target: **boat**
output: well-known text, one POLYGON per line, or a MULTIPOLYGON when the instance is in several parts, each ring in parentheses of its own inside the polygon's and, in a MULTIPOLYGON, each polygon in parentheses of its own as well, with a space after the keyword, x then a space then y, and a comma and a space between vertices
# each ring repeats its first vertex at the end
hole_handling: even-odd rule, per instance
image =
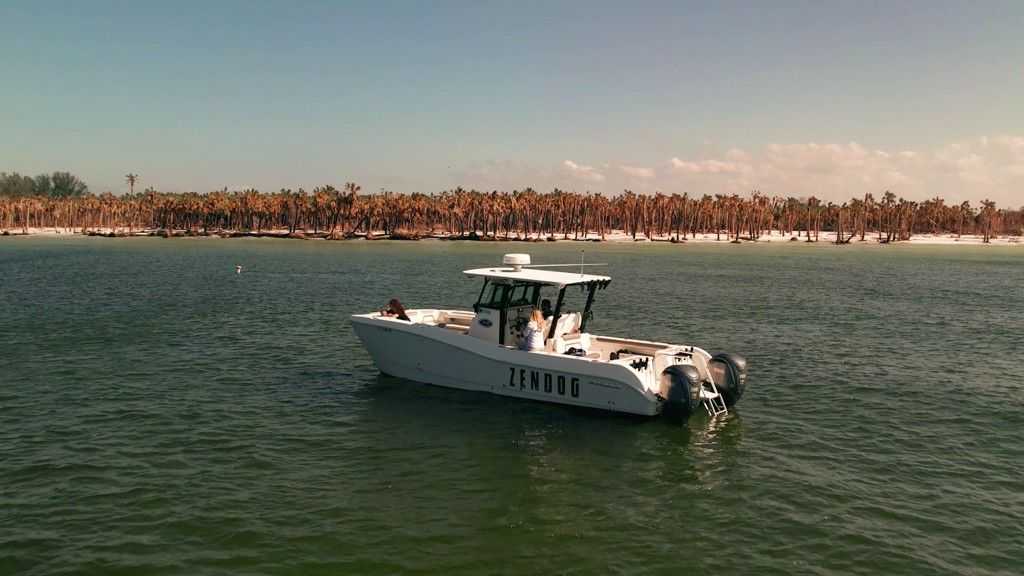
POLYGON ((729 352, 712 355, 697 346, 665 343, 592 334, 587 331, 597 293, 609 287, 611 277, 586 273, 581 263, 579 272, 549 269, 565 265, 533 265, 528 254, 504 254, 501 266, 466 270, 464 275, 484 281, 472 309, 406 309, 406 320, 383 311, 351 315, 352 327, 382 373, 411 381, 518 398, 646 416, 667 413, 689 415, 703 410, 713 417, 727 413, 745 392, 748 366, 744 357, 729 352), (532 351, 519 349, 530 314, 544 302, 546 294, 556 298, 556 304, 545 320, 544 349, 532 351), (567 299, 578 287, 585 303, 574 312, 567 299))

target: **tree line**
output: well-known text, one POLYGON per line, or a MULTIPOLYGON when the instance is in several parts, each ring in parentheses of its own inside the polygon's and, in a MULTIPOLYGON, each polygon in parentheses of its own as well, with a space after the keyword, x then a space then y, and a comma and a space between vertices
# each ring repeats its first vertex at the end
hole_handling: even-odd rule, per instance
MULTIPOLYGON (((3 174, 0 180, 0 229, 54 228, 86 233, 106 228, 118 234, 146 231, 162 235, 236 235, 277 233, 299 237, 350 238, 359 236, 410 239, 432 236, 471 239, 603 239, 618 229, 635 238, 658 238, 681 242, 700 234, 713 234, 721 241, 755 240, 772 231, 809 241, 817 241, 824 230, 833 233, 831 240, 840 244, 871 239, 883 243, 909 240, 915 234, 978 234, 988 241, 994 236, 1024 234, 1024 210, 999 208, 993 201, 950 203, 938 197, 919 202, 906 200, 888 191, 838 203, 809 198, 771 196, 755 191, 748 195, 637 194, 628 190, 613 196, 557 190, 542 193, 529 188, 507 192, 484 192, 459 188, 432 194, 362 193, 358 184, 346 183, 340 190, 329 184, 309 191, 287 189, 266 193, 253 189, 199 193, 166 193, 151 189, 119 196, 108 193, 90 194, 86 185, 70 174, 60 172, 33 178, 3 174)), ((127 175, 133 189, 138 175, 127 175)))
POLYGON ((79 197, 89 193, 87 185, 71 173, 58 171, 51 174, 40 174, 34 177, 24 176, 17 173, 10 173, 0 172, 0 198, 23 197, 41 197, 48 198, 79 197))

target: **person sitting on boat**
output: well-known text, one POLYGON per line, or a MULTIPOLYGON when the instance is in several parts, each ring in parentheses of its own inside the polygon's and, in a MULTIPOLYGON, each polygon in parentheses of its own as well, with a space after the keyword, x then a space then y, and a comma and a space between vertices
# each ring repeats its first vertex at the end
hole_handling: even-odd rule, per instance
POLYGON ((540 351, 544 350, 544 331, 545 323, 543 315, 540 309, 535 308, 532 312, 521 343, 521 349, 529 351, 540 351))
POLYGON ((397 298, 393 298, 388 302, 388 307, 380 311, 381 315, 396 317, 401 320, 410 321, 410 319, 407 315, 404 307, 397 298))

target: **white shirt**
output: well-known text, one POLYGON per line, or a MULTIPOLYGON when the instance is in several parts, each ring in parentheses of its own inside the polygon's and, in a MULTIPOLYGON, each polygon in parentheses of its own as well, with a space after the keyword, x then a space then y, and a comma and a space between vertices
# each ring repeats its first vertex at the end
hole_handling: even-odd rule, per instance
POLYGON ((544 349, 544 339, 543 330, 534 321, 530 321, 527 326, 525 335, 526 345, 526 349, 531 351, 542 350, 544 349))

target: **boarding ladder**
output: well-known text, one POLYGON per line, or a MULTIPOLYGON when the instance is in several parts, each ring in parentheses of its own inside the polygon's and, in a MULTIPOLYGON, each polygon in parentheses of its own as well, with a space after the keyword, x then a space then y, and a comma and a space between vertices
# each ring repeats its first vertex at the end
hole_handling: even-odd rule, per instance
POLYGON ((701 399, 704 407, 710 417, 715 417, 728 412, 724 399, 714 382, 713 378, 709 377, 701 387, 701 399))

